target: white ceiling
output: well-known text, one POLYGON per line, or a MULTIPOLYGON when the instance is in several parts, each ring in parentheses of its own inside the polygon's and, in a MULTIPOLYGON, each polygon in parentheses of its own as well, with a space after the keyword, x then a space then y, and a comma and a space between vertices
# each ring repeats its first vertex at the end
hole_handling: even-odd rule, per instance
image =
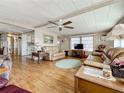
POLYGON ((96 10, 81 14, 81 15, 70 18, 69 18, 65 21, 70 20, 73 22, 70 26, 74 26, 76 28, 72 30, 68 29, 65 29, 61 32, 59 32, 57 28, 54 28, 48 29, 49 31, 54 32, 58 34, 68 35, 71 34, 79 34, 83 33, 81 34, 89 33, 100 32, 105 31, 109 29, 115 25, 120 19, 121 18, 124 16, 124 2, 122 3, 123 2, 119 3, 118 3, 107 6, 96 10))
MULTIPOLYGON (((98 3, 106 1, 114 1, 112 0, 1 0, 0 3, 0 22, 4 22, 6 23, 13 24, 15 25, 1 24, 0 25, 0 31, 11 32, 26 32, 32 30, 30 29, 34 29, 35 26, 37 26, 45 24, 50 20, 54 20, 64 16, 72 13, 81 9, 84 9, 98 3), (16 25, 18 26, 13 26, 16 25), (25 28, 20 28, 23 27, 25 28)), ((114 25, 115 25, 118 20, 123 16, 124 16, 124 0, 121 0, 120 3, 112 4, 102 8, 96 10, 81 14, 81 15, 71 17, 64 20, 65 21, 69 20, 73 22, 71 25, 72 26, 76 27, 75 28, 74 30, 63 29, 63 31, 61 32, 57 31, 59 30, 55 28, 49 29, 48 30, 54 33, 67 35, 71 34, 88 33, 104 31, 105 30, 112 27, 114 25)))

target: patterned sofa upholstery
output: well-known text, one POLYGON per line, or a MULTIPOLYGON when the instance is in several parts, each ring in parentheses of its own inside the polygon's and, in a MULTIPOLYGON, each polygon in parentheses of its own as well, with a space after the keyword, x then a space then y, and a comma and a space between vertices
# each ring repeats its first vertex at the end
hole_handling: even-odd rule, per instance
POLYGON ((45 46, 44 49, 45 52, 49 54, 49 60, 55 60, 60 59, 65 57, 65 55, 64 51, 59 51, 59 50, 58 46, 45 46))
POLYGON ((4 67, 8 68, 8 71, 0 75, 0 77, 4 78, 8 80, 9 80, 11 68, 12 68, 12 61, 11 57, 7 52, 7 48, 3 47, 1 48, 0 49, 0 66, 4 66, 4 67))
POLYGON ((0 77, 4 78, 8 80, 9 80, 10 76, 10 74, 12 66, 12 60, 10 55, 0 55, 0 66, 3 66, 9 69, 8 70, 7 72, 0 75, 0 77))

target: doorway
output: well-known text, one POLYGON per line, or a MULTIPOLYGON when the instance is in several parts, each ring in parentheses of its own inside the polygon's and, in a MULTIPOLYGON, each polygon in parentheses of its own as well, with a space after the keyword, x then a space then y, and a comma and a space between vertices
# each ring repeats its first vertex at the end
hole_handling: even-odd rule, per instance
POLYGON ((7 36, 8 48, 8 53, 10 53, 12 55, 20 55, 20 41, 18 37, 18 35, 9 35, 7 36))

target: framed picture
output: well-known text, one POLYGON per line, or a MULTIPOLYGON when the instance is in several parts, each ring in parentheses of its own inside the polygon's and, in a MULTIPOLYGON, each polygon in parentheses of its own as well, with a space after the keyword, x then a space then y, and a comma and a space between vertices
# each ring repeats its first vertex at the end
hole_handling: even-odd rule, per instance
POLYGON ((54 37, 50 35, 44 35, 44 43, 47 44, 53 44, 53 41, 54 37))

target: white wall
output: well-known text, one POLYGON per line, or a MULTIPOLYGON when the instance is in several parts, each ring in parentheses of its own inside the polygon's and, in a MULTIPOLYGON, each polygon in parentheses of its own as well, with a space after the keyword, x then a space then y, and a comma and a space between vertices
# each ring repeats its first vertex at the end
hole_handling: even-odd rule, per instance
POLYGON ((22 34, 21 38, 22 36, 21 45, 21 49, 22 47, 21 52, 22 57, 23 56, 28 54, 27 51, 27 35, 26 34, 22 34))
MULTIPOLYGON (((21 43, 21 54, 24 55, 31 55, 31 54, 34 49, 34 32, 32 31, 33 32, 24 33, 21 35, 22 39, 18 41, 21 43)), ((20 47, 19 46, 19 48, 20 48, 20 47)))
MULTIPOLYGON (((101 39, 101 35, 105 34, 107 33, 95 33, 97 34, 93 34, 94 38, 93 45, 93 50, 94 50, 98 48, 98 45, 103 44, 110 47, 114 47, 114 40, 108 40, 102 41, 101 39)), ((61 49, 66 50, 66 49, 70 49, 70 39, 68 39, 72 36, 68 36, 68 38, 66 35, 66 37, 62 37, 63 41, 65 38, 67 39, 61 44, 61 49)), ((81 35, 82 34, 78 35, 81 36, 81 35)), ((77 34, 76 36, 78 36, 77 34)), ((90 34, 89 33, 89 35, 90 35, 90 34)))
POLYGON ((65 50, 69 50, 70 48, 70 38, 66 36, 61 36, 63 37, 59 37, 60 46, 59 46, 61 51, 65 50))
MULTIPOLYGON (((35 40, 35 44, 37 44, 41 46, 57 46, 58 45, 57 42, 60 41, 61 43, 61 50, 66 50, 70 49, 70 36, 62 36, 62 37, 58 39, 57 36, 58 35, 53 33, 49 31, 48 31, 46 27, 41 27, 43 28, 39 28, 35 29, 35 38, 34 36, 35 40), (53 44, 44 44, 44 39, 43 41, 44 35, 50 35, 54 37, 54 41, 53 44), (64 42, 61 42, 62 39, 64 42)), ((101 40, 101 35, 106 34, 106 32, 104 33, 95 33, 94 38, 94 45, 93 46, 94 50, 97 49, 98 45, 100 44, 104 44, 110 47, 114 47, 114 41, 113 40, 109 40, 108 42, 108 40, 104 41, 101 40)))
POLYGON ((35 40, 35 44, 37 44, 41 46, 57 46, 57 40, 58 42, 57 38, 57 34, 55 34, 51 32, 48 31, 46 27, 41 27, 43 28, 39 28, 35 29, 35 34, 34 38, 35 40), (44 40, 44 35, 49 35, 54 37, 53 44, 45 44, 43 38, 44 40))
POLYGON ((114 47, 114 40, 107 40, 105 37, 105 41, 103 40, 101 40, 101 36, 104 34, 107 34, 105 33, 96 33, 98 34, 94 35, 94 43, 93 47, 94 45, 94 50, 98 48, 98 45, 103 44, 109 47, 114 47))
POLYGON ((2 40, 1 44, 2 42, 1 47, 4 47, 4 54, 6 55, 8 52, 8 46, 7 37, 7 33, 3 33, 2 35, 1 33, 1 42, 2 40))

